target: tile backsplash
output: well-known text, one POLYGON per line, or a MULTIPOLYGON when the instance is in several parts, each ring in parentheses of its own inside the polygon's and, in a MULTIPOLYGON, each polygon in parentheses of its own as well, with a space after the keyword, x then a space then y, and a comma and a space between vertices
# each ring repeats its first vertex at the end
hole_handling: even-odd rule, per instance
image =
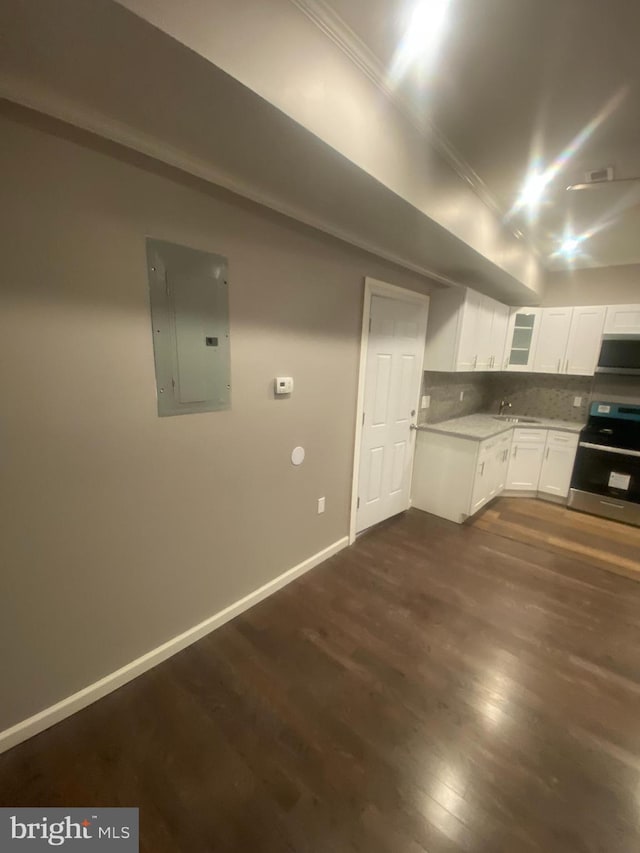
POLYGON ((532 373, 488 373, 489 394, 489 411, 498 411, 500 401, 504 399, 513 404, 509 412, 532 417, 544 417, 565 420, 586 422, 591 392, 593 377, 587 377, 532 373), (581 398, 580 406, 573 406, 575 397, 581 398))
POLYGON ((431 396, 429 409, 419 411, 419 423, 434 423, 448 419, 462 416, 487 409, 489 404, 489 398, 487 378, 490 374, 482 373, 447 373, 424 371, 422 395, 431 396), (464 398, 460 400, 461 393, 464 398))
POLYGON ((497 412, 502 398, 512 403, 510 413, 533 417, 544 417, 586 422, 589 404, 592 399, 613 402, 617 401, 640 404, 640 377, 627 377, 608 375, 588 377, 527 373, 445 373, 424 371, 422 394, 430 396, 430 407, 419 412, 419 423, 433 423, 482 411, 497 412), (573 405, 575 397, 582 397, 578 407, 573 405))

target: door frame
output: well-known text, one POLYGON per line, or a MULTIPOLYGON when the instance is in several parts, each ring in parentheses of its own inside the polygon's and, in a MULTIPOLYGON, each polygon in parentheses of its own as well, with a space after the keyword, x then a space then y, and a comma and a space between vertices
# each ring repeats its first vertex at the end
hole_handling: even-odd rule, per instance
MULTIPOLYGON (((416 292, 369 277, 365 278, 358 381, 352 488, 349 536, 349 544, 353 544, 356 537, 358 485, 359 481, 364 404, 366 368, 368 352, 369 328, 372 297, 376 295, 405 302, 413 302, 427 308, 427 322, 428 318, 429 295, 416 292)), ((424 368, 424 346, 420 360, 420 380, 417 391, 416 400, 416 412, 419 412, 419 406, 424 368)))

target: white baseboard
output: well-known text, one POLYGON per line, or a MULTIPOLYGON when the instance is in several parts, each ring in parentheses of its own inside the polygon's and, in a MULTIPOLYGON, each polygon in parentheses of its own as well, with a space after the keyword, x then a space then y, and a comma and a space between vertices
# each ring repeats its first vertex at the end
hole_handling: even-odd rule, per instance
POLYGON ((70 696, 0 733, 0 754, 57 723, 127 683, 188 646, 264 599, 346 547, 349 543, 347 535, 221 611, 101 679, 70 696))

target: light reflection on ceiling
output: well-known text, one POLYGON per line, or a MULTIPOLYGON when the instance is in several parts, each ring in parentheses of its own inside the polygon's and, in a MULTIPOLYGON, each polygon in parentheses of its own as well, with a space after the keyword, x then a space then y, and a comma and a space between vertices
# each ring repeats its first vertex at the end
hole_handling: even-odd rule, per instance
POLYGON ((542 168, 539 156, 534 155, 529 171, 517 200, 507 215, 506 219, 510 219, 525 210, 529 222, 536 219, 547 190, 553 182, 566 168, 570 162, 597 130, 622 104, 628 93, 628 87, 623 87, 614 94, 594 117, 580 130, 554 160, 546 168, 542 168))
POLYGON ((419 0, 414 7, 403 35, 396 50, 389 72, 390 83, 395 86, 411 70, 425 76, 434 66, 448 20, 450 0, 419 0))

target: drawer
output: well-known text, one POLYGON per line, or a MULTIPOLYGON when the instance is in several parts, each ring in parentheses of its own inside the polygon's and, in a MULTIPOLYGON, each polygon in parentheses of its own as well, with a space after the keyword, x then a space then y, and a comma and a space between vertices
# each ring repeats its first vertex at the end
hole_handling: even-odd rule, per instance
POLYGON ((547 445, 549 446, 573 448, 577 447, 579 439, 579 434, 560 431, 549 430, 547 440, 547 445))
POLYGON ((515 428, 513 438, 514 443, 545 443, 547 436, 547 429, 515 428))

